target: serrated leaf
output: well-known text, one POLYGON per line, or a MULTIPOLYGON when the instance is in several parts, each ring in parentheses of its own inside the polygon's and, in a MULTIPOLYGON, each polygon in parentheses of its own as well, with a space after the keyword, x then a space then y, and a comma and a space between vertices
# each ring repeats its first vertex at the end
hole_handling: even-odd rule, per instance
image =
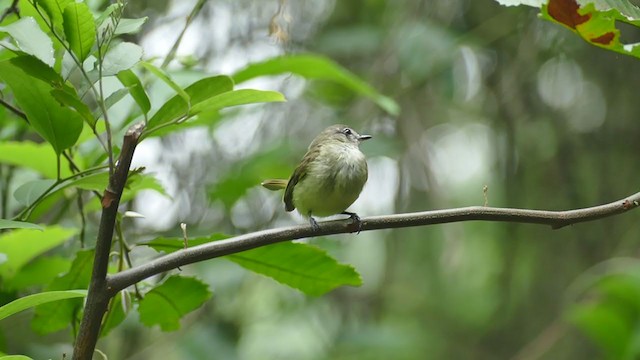
POLYGON ((579 1, 573 0, 549 0, 547 4, 542 5, 541 12, 542 18, 565 26, 590 44, 616 52, 640 58, 640 43, 622 43, 620 37, 620 30, 617 26, 617 22, 622 22, 640 28, 640 8, 624 0, 583 0, 579 1))
POLYGON ((143 48, 136 44, 128 42, 122 42, 109 49, 102 63, 103 68, 102 71, 103 76, 108 76, 115 75, 122 71, 130 69, 141 60, 143 53, 143 48))
POLYGON ((84 297, 86 296, 87 292, 86 290, 68 290, 66 291, 58 291, 44 292, 30 295, 20 298, 0 307, 0 320, 14 314, 39 305, 60 300, 73 298, 84 297))
POLYGON ((126 184, 125 189, 125 194, 123 194, 123 201, 127 201, 134 195, 143 190, 153 190, 162 195, 168 197, 169 195, 166 191, 163 185, 159 182, 157 178, 151 174, 136 173, 129 177, 126 184), (131 194, 126 194, 127 191, 131 194))
MULTIPOLYGON (((82 307, 82 301, 74 299, 41 305, 36 307, 35 314, 32 323, 32 327, 37 333, 44 334, 54 332, 65 328, 71 324, 82 307)), ((68 272, 61 276, 54 279, 46 290, 50 291, 77 289, 87 289, 92 271, 94 250, 81 250, 76 253, 76 256, 68 272)))
POLYGON ((323 250, 310 245, 299 243, 284 242, 261 247, 236 254, 226 256, 226 258, 251 271, 270 277, 279 282, 301 291, 306 294, 318 296, 326 293, 338 287, 346 285, 359 287, 362 283, 360 276, 351 265, 340 264, 323 250))
POLYGON ((56 29, 61 30, 63 29, 63 11, 67 5, 75 0, 35 0, 35 2, 39 7, 43 8, 56 29))
POLYGON ((7 61, 0 62, 0 77, 11 89, 18 105, 24 112, 34 130, 48 142, 52 145, 57 154, 75 144, 82 130, 83 124, 83 119, 76 111, 62 106, 51 94, 51 85, 27 73, 19 66, 14 65, 18 62, 31 62, 28 56, 20 56, 7 61))
POLYGON ((249 89, 241 89, 223 93, 212 97, 197 104, 193 105, 189 113, 191 115, 195 115, 201 112, 208 111, 216 111, 228 107, 255 103, 274 102, 282 102, 287 101, 281 93, 274 91, 265 91, 249 89))
POLYGON ((43 230, 43 227, 39 225, 27 222, 20 221, 16 221, 4 219, 0 219, 0 229, 16 229, 20 228, 25 229, 30 229, 43 230))
MULTIPOLYGON (((193 106, 198 104, 210 98, 223 93, 228 92, 233 90, 233 81, 227 76, 215 76, 199 80, 184 89, 193 106)), ((183 116, 187 116, 189 109, 189 103, 182 95, 176 95, 170 99, 153 115, 148 124, 150 129, 176 120, 183 116)))
POLYGON ((19 49, 28 54, 34 56, 50 67, 54 65, 55 61, 53 44, 51 40, 41 29, 33 17, 25 17, 9 25, 0 27, 0 32, 7 32, 14 40, 19 49))
POLYGON ((151 108, 150 102, 143 85, 136 74, 130 70, 124 70, 116 74, 121 83, 127 88, 129 93, 134 100, 138 105, 144 114, 147 114, 151 108))
POLYGON ((3 254, 4 261, 0 265, 0 278, 11 278, 26 264, 33 259, 38 256, 61 244, 77 233, 76 229, 63 228, 59 226, 47 226, 44 230, 18 229, 0 235, 0 253, 3 254))
POLYGON ((50 85, 54 88, 64 87, 64 81, 60 75, 52 68, 46 65, 46 64, 35 57, 31 56, 22 56, 10 60, 11 64, 18 67, 31 76, 36 78, 50 85))
POLYGON ((206 301, 210 298, 212 294, 209 290, 207 285, 195 278, 174 275, 166 279, 166 281, 160 285, 149 291, 139 303, 138 311, 140 315, 140 319, 143 324, 147 326, 159 325, 163 331, 178 330, 180 325, 179 321, 181 317, 201 306, 206 301))
POLYGON ((63 24, 65 36, 71 50, 82 63, 89 55, 94 44, 96 36, 96 28, 93 16, 87 5, 83 2, 73 2, 64 7, 63 18, 63 24))
MULTIPOLYGON (((309 295, 321 295, 338 287, 346 285, 359 286, 363 283, 359 275, 351 265, 340 264, 323 250, 307 244, 285 242, 253 249, 224 257, 247 269, 272 278, 279 282, 297 289, 309 295)), ((168 238, 161 237, 138 244, 148 246, 160 252, 170 253, 184 248, 183 238, 168 238)), ((216 233, 206 237, 188 239, 188 247, 191 247, 229 238, 228 235, 216 233)))
POLYGON ((182 99, 189 106, 191 103, 190 95, 176 83, 172 80, 168 74, 163 70, 146 61, 143 61, 139 63, 146 69, 157 77, 174 90, 182 99))
POLYGON ((288 55, 274 58, 258 63, 254 63, 239 71, 232 76, 235 83, 240 83, 256 77, 292 73, 308 79, 313 79, 330 81, 338 83, 356 92, 369 98, 391 115, 398 115, 400 111, 398 104, 392 99, 381 94, 363 80, 330 59, 318 55, 303 54, 299 55, 288 55))

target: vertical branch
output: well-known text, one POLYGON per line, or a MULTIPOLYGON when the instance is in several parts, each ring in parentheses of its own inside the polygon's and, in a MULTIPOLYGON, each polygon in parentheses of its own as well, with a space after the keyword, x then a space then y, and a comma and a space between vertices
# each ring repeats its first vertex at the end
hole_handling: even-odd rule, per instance
POLYGON ((80 326, 78 336, 74 345, 73 360, 86 360, 91 359, 97 342, 103 317, 113 294, 107 287, 106 280, 109 256, 120 199, 128 177, 129 170, 134 152, 144 128, 144 124, 135 124, 125 134, 121 153, 114 172, 109 179, 109 183, 102 200, 102 214, 98 231, 93 268, 84 314, 80 326))

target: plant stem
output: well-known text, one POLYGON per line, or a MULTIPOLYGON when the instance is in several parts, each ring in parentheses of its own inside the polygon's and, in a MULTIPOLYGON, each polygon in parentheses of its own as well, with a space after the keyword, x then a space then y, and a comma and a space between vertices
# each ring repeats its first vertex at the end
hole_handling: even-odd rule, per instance
POLYGON ((114 231, 115 224, 117 220, 119 202, 128 178, 129 170, 135 149, 137 145, 144 126, 143 124, 136 124, 129 129, 125 136, 117 167, 109 179, 109 184, 104 193, 102 204, 103 209, 97 236, 93 268, 85 309, 74 347, 73 360, 86 360, 91 359, 99 335, 102 319, 114 294, 108 290, 106 279, 110 252, 114 231))
POLYGON ((106 285, 109 292, 113 294, 148 277, 185 265, 205 260, 232 254, 279 242, 348 232, 420 226, 466 221, 486 221, 523 223, 548 225, 555 229, 582 222, 591 221, 623 213, 640 206, 640 192, 623 199, 604 205, 580 209, 563 211, 552 211, 474 206, 461 208, 369 217, 361 219, 361 224, 359 228, 350 220, 337 220, 318 223, 319 229, 315 230, 309 225, 304 225, 254 232, 181 250, 165 255, 145 264, 108 276, 106 285))

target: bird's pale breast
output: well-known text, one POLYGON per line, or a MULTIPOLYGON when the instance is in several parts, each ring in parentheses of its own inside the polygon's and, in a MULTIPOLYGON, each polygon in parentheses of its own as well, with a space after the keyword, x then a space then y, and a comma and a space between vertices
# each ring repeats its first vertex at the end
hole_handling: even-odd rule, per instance
POLYGON ((358 197, 368 177, 366 160, 364 155, 357 146, 349 144, 341 144, 323 147, 318 155, 310 165, 304 178, 295 187, 293 194, 293 201, 299 212, 306 217, 310 215, 322 217, 337 214, 346 210, 358 197))

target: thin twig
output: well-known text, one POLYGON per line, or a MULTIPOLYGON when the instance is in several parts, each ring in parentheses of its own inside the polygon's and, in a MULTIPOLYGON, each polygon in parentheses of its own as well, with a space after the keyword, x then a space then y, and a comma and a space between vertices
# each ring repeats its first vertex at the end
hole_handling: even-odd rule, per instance
MULTIPOLYGON (((548 225, 555 229, 582 222, 591 221, 623 213, 640 205, 640 192, 624 199, 600 206, 564 211, 554 211, 519 209, 476 206, 461 208, 371 217, 362 219, 360 230, 364 231, 371 230, 430 225, 466 221, 490 221, 524 223, 548 225)), ((311 226, 305 225, 260 231, 180 250, 160 257, 143 265, 108 276, 106 286, 112 296, 119 291, 148 277, 185 265, 205 260, 232 254, 279 242, 304 238, 351 232, 358 230, 350 220, 336 220, 319 223, 319 228, 316 232, 311 226)))
MULTIPOLYGON (((52 191, 59 185, 63 184, 68 181, 72 180, 76 178, 88 175, 94 172, 99 170, 104 169, 104 166, 97 166, 71 175, 71 176, 58 180, 41 194, 29 205, 13 218, 16 219, 25 219, 29 217, 31 212, 35 206, 39 204, 45 197, 49 196, 52 191)), ((101 195, 97 192, 97 198, 102 199, 101 195)))
POLYGON ((80 216, 81 224, 79 236, 80 244, 80 248, 84 249, 85 245, 86 225, 86 221, 84 209, 84 204, 82 196, 82 191, 81 189, 77 189, 77 201, 78 211, 80 216))
POLYGON ((29 123, 28 119, 25 113, 21 110, 11 104, 7 102, 3 99, 0 99, 0 105, 6 108, 12 112, 16 115, 24 120, 28 123, 29 123))
POLYGON ((16 14, 17 17, 20 18, 19 9, 18 4, 19 0, 13 0, 10 6, 6 9, 5 10, 0 17, 0 22, 4 21, 10 14, 16 14))
POLYGON ((194 7, 191 12, 187 17, 183 28, 181 32, 163 61, 160 67, 164 69, 168 66, 170 62, 174 59, 182 39, 186 31, 194 19, 198 14, 201 10, 206 1, 207 0, 199 0, 194 7))

